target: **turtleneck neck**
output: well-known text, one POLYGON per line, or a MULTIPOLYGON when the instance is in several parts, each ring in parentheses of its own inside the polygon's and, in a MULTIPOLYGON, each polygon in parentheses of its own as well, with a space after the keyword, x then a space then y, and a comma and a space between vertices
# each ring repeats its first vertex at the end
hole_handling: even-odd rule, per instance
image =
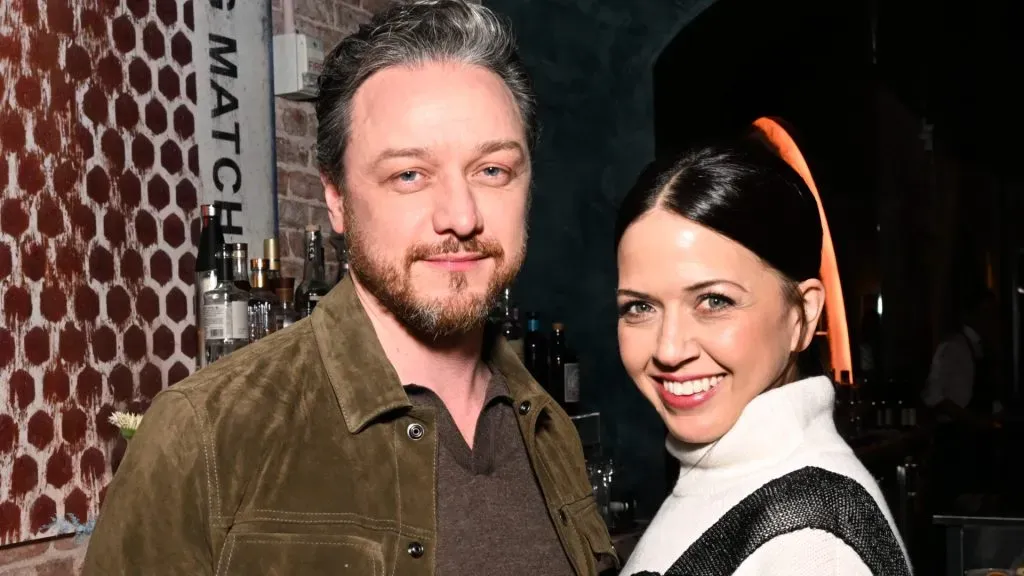
POLYGON ((827 377, 818 376, 801 380, 764 392, 748 404, 732 428, 720 440, 707 444, 687 444, 670 436, 667 441, 667 449, 681 464, 680 476, 673 493, 678 496, 712 492, 726 488, 730 481, 771 466, 785 459, 796 450, 810 433, 818 432, 836 434, 833 418, 834 394, 833 384, 827 377))

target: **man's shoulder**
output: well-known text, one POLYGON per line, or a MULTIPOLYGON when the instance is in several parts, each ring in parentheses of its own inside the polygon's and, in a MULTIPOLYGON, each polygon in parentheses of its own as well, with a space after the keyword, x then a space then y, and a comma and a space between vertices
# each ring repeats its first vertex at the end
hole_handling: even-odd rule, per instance
POLYGON ((182 394, 199 411, 211 419, 242 413, 252 416, 293 404, 310 386, 325 378, 315 338, 309 320, 303 320, 286 329, 275 333, 232 353, 195 373, 167 390, 162 394, 182 394))

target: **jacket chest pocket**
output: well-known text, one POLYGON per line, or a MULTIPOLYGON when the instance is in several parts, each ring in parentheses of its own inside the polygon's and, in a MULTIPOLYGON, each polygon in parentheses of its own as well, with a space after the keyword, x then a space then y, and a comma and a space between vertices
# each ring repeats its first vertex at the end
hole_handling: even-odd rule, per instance
POLYGON ((297 575, 383 576, 385 571, 382 549, 379 543, 355 536, 318 534, 266 533, 228 534, 218 566, 217 576, 268 575, 297 575))

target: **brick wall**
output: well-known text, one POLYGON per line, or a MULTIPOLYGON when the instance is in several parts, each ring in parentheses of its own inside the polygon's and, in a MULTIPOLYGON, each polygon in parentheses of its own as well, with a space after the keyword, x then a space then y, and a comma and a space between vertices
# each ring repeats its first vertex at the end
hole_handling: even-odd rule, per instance
MULTIPOLYGON (((280 98, 276 100, 276 136, 278 179, 279 232, 282 254, 282 273, 301 280, 303 257, 303 230, 307 224, 317 223, 327 239, 331 229, 315 159, 316 121, 313 104, 288 101, 280 98)), ((388 4, 387 0, 294 0, 296 32, 320 38, 327 50, 370 18, 371 13, 388 4)), ((336 254, 329 242, 324 244, 328 280, 334 279, 337 271, 336 254)), ((272 0, 274 34, 282 33, 281 0, 272 0)))

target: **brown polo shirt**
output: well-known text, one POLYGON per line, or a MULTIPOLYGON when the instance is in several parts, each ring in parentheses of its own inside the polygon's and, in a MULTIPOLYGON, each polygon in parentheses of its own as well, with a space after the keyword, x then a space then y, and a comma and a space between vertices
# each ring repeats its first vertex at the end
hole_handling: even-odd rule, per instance
POLYGON ((437 526, 436 575, 441 576, 568 576, 574 573, 556 533, 528 457, 516 419, 516 413, 503 376, 492 366, 492 376, 475 432, 472 449, 465 441, 440 398, 428 389, 413 385, 405 387, 411 402, 416 405, 431 407, 437 411, 438 440, 440 447, 437 452, 437 526))

